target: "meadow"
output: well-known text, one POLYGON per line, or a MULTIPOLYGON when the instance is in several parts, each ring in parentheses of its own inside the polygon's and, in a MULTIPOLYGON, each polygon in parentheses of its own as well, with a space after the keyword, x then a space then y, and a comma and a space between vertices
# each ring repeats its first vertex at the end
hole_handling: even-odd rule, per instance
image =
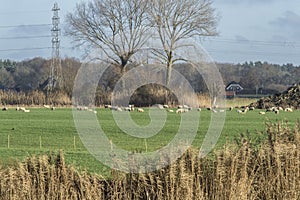
MULTIPOLYGON (((84 169, 90 172, 94 172, 105 176, 110 174, 110 169, 102 164, 90 155, 81 142, 76 130, 73 119, 71 108, 59 108, 54 111, 44 108, 30 108, 30 113, 17 112, 13 107, 8 110, 0 112, 0 122, 1 126, 0 135, 0 165, 5 166, 14 164, 28 156, 56 153, 60 150, 63 150, 65 158, 67 164, 70 164, 80 171, 84 169)), ((226 111, 226 118, 223 130, 217 144, 216 149, 222 148, 226 144, 235 143, 240 140, 241 135, 250 138, 253 144, 258 145, 267 137, 263 133, 267 123, 285 122, 292 127, 300 117, 300 111, 298 110, 291 113, 286 112, 282 112, 278 115, 271 113, 266 113, 266 115, 259 115, 259 110, 251 111, 245 114, 239 114, 235 111, 226 111)), ((143 152, 158 149, 167 144, 174 136, 180 123, 180 114, 172 113, 168 113, 167 120, 163 129, 156 135, 146 140, 132 137, 127 135, 115 124, 111 111, 103 108, 97 108, 97 117, 102 128, 112 142, 121 148, 131 151, 143 152)), ((197 149, 199 149, 210 122, 211 111, 204 109, 200 112, 200 125, 195 139, 192 145, 197 149)), ((143 125, 147 125, 150 121, 147 107, 144 113, 135 112, 131 112, 132 119, 138 124, 143 125)), ((198 112, 195 109, 191 112, 198 112)))

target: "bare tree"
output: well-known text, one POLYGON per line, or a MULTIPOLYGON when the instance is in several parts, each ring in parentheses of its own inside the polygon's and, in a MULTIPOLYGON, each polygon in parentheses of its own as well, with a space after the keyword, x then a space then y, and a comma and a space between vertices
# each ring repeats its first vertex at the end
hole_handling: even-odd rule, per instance
POLYGON ((86 3, 83 2, 77 5, 74 13, 70 13, 66 16, 68 27, 66 31, 68 35, 72 36, 79 45, 87 44, 85 46, 93 47, 101 49, 111 63, 118 65, 124 74, 126 67, 132 56, 144 46, 149 36, 147 33, 149 26, 145 23, 148 23, 146 10, 147 8, 147 0, 93 0, 92 2, 86 3))
POLYGON ((182 0, 153 0, 151 3, 150 15, 152 20, 152 27, 154 27, 158 39, 162 47, 161 49, 153 49, 154 55, 160 59, 166 66, 168 70, 167 71, 166 83, 168 86, 171 76, 171 72, 173 64, 177 61, 182 58, 175 57, 175 54, 178 49, 182 47, 182 41, 195 37, 209 36, 213 36, 217 35, 216 26, 216 18, 212 4, 212 0, 188 0, 190 1, 182 0))

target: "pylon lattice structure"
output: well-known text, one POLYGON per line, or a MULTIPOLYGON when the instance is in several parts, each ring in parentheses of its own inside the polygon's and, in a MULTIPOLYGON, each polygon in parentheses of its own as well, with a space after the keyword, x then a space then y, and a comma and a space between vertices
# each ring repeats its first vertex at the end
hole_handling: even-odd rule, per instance
POLYGON ((59 37, 60 33, 59 22, 60 24, 60 19, 58 13, 60 9, 57 3, 54 3, 54 5, 52 9, 53 13, 52 22, 52 27, 51 31, 52 39, 52 56, 50 69, 50 73, 48 81, 48 91, 50 91, 50 92, 55 89, 58 89, 62 87, 62 71, 60 55, 60 41, 59 37))

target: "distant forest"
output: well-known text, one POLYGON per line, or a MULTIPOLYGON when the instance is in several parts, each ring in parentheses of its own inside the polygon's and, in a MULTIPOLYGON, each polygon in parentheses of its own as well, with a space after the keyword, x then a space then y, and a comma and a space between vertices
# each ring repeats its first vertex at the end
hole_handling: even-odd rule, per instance
MULTIPOLYGON (((293 84, 300 82, 300 66, 295 66, 292 64, 287 64, 281 65, 258 61, 256 62, 247 62, 240 64, 220 63, 216 63, 223 78, 224 85, 226 85, 233 81, 237 82, 245 89, 240 93, 245 94, 265 94, 265 95, 278 93, 283 91, 293 84)), ((33 59, 17 62, 10 60, 0 60, 0 89, 2 92, 9 91, 28 93, 34 91, 42 91, 41 85, 46 81, 49 75, 51 60, 38 57, 33 59)), ((61 60, 63 75, 63 81, 64 85, 59 91, 69 97, 72 95, 73 83, 76 74, 82 63, 78 60, 73 58, 65 58, 61 60)), ((102 79, 99 83, 99 88, 97 93, 101 98, 101 102, 99 104, 109 101, 109 96, 121 74, 121 70, 116 67, 111 67, 104 75, 102 79)), ((188 66, 181 64, 177 64, 174 68, 184 75, 188 79, 195 90, 199 93, 206 93, 207 91, 206 86, 200 74, 194 69, 188 66)), ((146 93, 145 87, 160 87, 158 86, 146 86, 141 88, 137 93, 143 94, 146 93)), ((139 97, 145 99, 145 97, 139 97)))

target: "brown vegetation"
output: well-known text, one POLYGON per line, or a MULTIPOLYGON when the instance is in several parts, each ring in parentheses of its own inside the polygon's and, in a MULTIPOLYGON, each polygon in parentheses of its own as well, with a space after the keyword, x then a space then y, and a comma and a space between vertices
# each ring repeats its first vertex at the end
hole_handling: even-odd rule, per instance
POLYGON ((295 84, 282 93, 277 94, 273 96, 263 98, 254 103, 250 104, 250 106, 253 106, 260 109, 264 109, 273 107, 277 107, 290 108, 290 107, 298 109, 299 107, 300 109, 300 83, 296 84, 295 84))
POLYGON ((300 127, 298 122, 293 130, 287 127, 287 123, 283 125, 279 124, 268 125, 265 133, 269 138, 259 147, 253 145, 249 139, 242 138, 238 146, 226 146, 222 150, 215 152, 212 156, 200 159, 197 152, 191 149, 186 152, 183 156, 170 166, 151 173, 141 174, 130 173, 126 174, 112 170, 112 178, 107 180, 96 175, 91 175, 85 172, 80 173, 70 166, 66 166, 61 152, 56 156, 31 157, 13 167, 0 168, 0 199, 298 199, 300 195, 300 127))
POLYGON ((57 91, 50 94, 48 98, 48 100, 45 93, 41 91, 36 90, 28 92, 17 92, 12 90, 6 91, 0 90, 0 104, 7 105, 22 105, 37 106, 41 106, 45 104, 59 105, 62 106, 67 105, 71 105, 71 101, 70 97, 66 94, 62 92, 57 91))

